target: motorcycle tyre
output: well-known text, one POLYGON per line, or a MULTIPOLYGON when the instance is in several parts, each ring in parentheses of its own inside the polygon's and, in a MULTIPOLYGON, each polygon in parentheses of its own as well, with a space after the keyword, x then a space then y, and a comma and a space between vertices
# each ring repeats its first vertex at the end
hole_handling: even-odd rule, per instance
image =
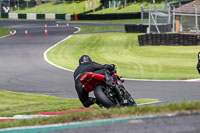
POLYGON ((128 100, 128 102, 129 104, 127 105, 132 106, 137 106, 137 105, 134 99, 130 96, 130 97, 133 101, 132 102, 128 100))
MULTIPOLYGON (((112 107, 121 106, 119 105, 116 103, 116 104, 109 99, 104 92, 103 93, 102 86, 101 85, 97 85, 94 89, 94 94, 98 102, 100 102, 103 106, 107 108, 112 107)), ((116 98, 115 100, 117 100, 116 98)))

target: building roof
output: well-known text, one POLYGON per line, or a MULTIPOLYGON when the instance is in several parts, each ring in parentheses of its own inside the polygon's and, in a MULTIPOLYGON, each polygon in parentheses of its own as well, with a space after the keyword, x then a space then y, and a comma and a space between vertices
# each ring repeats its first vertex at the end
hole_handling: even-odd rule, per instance
POLYGON ((196 10, 195 12, 195 6, 197 9, 197 13, 200 14, 200 0, 195 0, 191 2, 184 5, 180 7, 175 9, 175 13, 190 14, 195 14, 196 10))

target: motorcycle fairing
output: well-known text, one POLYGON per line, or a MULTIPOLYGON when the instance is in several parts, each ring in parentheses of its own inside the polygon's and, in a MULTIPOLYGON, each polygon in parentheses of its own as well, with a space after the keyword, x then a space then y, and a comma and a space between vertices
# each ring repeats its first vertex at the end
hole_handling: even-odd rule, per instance
POLYGON ((87 72, 83 74, 79 77, 79 79, 81 83, 83 88, 88 92, 89 92, 93 91, 95 86, 98 84, 102 84, 103 80, 104 80, 104 76, 100 74, 96 74, 91 72, 87 72))

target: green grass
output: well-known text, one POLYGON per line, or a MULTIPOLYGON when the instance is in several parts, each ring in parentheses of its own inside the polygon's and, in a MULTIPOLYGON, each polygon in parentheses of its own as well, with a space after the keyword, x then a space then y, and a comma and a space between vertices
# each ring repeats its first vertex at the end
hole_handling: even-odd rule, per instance
MULTIPOLYGON (((60 98, 52 96, 35 94, 18 93, 14 92, 1 90, 0 93, 0 101, 7 101, 5 102, 1 102, 0 105, 0 117, 5 116, 10 116, 26 114, 31 114, 44 112, 59 111, 64 111, 73 109, 77 109, 84 108, 81 103, 78 99, 72 99, 60 98)), ((154 101, 157 101, 157 99, 136 99, 137 104, 150 102, 154 101)), ((92 108, 98 108, 98 106, 97 105, 93 105, 92 108)))
MULTIPOLYGON (((91 9, 85 9, 85 1, 79 1, 75 0, 74 4, 72 1, 66 1, 66 3, 64 4, 55 4, 52 2, 48 2, 45 4, 40 5, 36 6, 33 6, 27 9, 26 10, 26 5, 21 5, 24 7, 20 8, 22 10, 15 10, 12 12, 21 13, 39 13, 37 14, 42 13, 52 13, 63 14, 61 13, 70 14, 77 14, 85 12, 91 12, 93 10, 93 6, 91 9)), ((98 1, 96 6, 98 7, 100 4, 98 1)))
POLYGON ((106 31, 111 31, 114 30, 112 31, 117 30, 124 30, 124 26, 101 26, 97 27, 93 26, 82 26, 80 27, 81 29, 80 33, 81 32, 91 32, 106 31))
POLYGON ((19 120, 13 121, 1 122, 0 127, 0 128, 4 128, 22 126, 41 125, 49 124, 62 123, 78 121, 94 120, 99 119, 111 118, 122 117, 132 116, 149 115, 155 114, 160 115, 158 114, 175 113, 181 113, 198 112, 200 111, 200 101, 195 101, 197 102, 186 102, 176 103, 172 103, 165 105, 154 105, 135 107, 124 107, 120 108, 102 109, 98 109, 94 111, 88 112, 84 112, 72 114, 59 115, 57 116, 46 118, 41 118, 25 120, 19 120))
POLYGON ((58 45, 47 53, 48 59, 58 65, 70 69, 75 70, 78 65, 78 61, 81 55, 88 54, 93 60, 102 64, 116 64, 118 73, 124 77, 128 78, 145 79, 159 79, 168 80, 183 79, 187 79, 200 78, 196 68, 197 61, 197 54, 200 50, 200 46, 151 46, 139 47, 137 36, 139 34, 115 33, 102 33, 100 34, 87 34, 75 35, 58 45))
POLYGON ((3 36, 11 34, 10 33, 11 30, 13 33, 13 29, 5 28, 0 27, 0 37, 3 36))
POLYGON ((0 91, 0 101, 7 101, 5 102, 1 102, 0 105, 0 116, 12 116, 18 114, 32 114, 42 112, 54 111, 58 111, 74 109, 83 108, 82 104, 80 103, 78 99, 72 99, 58 98, 53 96, 41 95, 31 94, 19 93, 7 91, 0 91))
MULTIPOLYGON (((98 1, 96 1, 96 7, 95 4, 95 0, 91 0, 93 1, 92 7, 90 8, 86 8, 86 2, 88 1, 81 1, 75 0, 74 4, 72 1, 66 1, 66 3, 64 4, 55 4, 52 2, 48 2, 41 5, 34 6, 30 4, 28 9, 26 4, 21 4, 20 6, 20 10, 18 10, 16 9, 11 12, 22 13, 55 13, 60 14, 64 13, 69 14, 78 14, 82 13, 89 14, 95 14, 114 13, 119 13, 136 12, 141 12, 141 6, 143 6, 154 5, 148 2, 145 2, 129 3, 126 8, 121 8, 121 6, 116 8, 108 8, 102 9, 104 8, 100 7, 100 2, 98 1)), ((155 1, 157 2, 156 5, 159 6, 164 6, 164 1, 155 1)))

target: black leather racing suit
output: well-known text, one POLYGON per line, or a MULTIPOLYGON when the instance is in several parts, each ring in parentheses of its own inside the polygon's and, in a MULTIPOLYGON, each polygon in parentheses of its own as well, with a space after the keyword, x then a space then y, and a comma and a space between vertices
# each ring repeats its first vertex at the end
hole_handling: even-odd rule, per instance
POLYGON ((93 104, 95 103, 91 100, 93 99, 89 97, 89 93, 87 92, 83 89, 81 84, 78 78, 84 73, 87 72, 91 72, 104 75, 108 70, 111 71, 115 68, 114 67, 113 65, 107 65, 109 64, 102 65, 95 62, 88 62, 84 63, 78 66, 76 70, 74 72, 74 76, 75 86, 78 96, 84 107, 88 107, 93 104))
POLYGON ((200 75, 200 51, 198 54, 198 58, 197 69, 200 75))

